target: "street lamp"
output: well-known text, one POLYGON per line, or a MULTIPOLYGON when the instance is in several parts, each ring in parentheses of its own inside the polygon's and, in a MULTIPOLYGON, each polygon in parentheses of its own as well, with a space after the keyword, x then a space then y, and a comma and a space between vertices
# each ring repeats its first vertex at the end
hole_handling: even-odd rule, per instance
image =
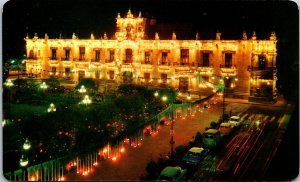
MULTIPOLYGON (((174 137, 174 126, 173 111, 173 101, 171 101, 171 122, 170 137, 170 159, 173 160, 174 158, 174 142, 175 144, 174 137)), ((167 96, 163 95, 165 96, 161 96, 163 97, 161 98, 163 102, 166 102, 168 100, 167 96)), ((157 93, 157 97, 158 96, 158 92, 154 92, 157 93)))
POLYGON ((10 88, 11 87, 14 85, 12 81, 9 79, 8 78, 4 84, 6 86, 10 88))
POLYGON ((30 149, 31 147, 31 145, 28 139, 26 139, 23 145, 23 148, 25 151, 30 149))
POLYGON ((82 103, 86 105, 91 104, 92 101, 91 100, 88 95, 85 95, 84 100, 83 98, 82 103))
POLYGON ((45 89, 49 88, 47 87, 49 86, 45 84, 47 83, 43 82, 40 87, 40 88, 45 89))
POLYGON ((187 100, 189 100, 190 102, 191 98, 190 94, 189 93, 187 96, 187 100))
POLYGON ((81 88, 79 90, 80 93, 86 93, 86 89, 84 85, 81 85, 81 88))
POLYGON ((19 162, 20 166, 24 167, 28 165, 29 161, 27 157, 23 155, 22 156, 19 162))
POLYGON ((49 112, 55 112, 56 110, 56 108, 54 104, 52 102, 47 110, 49 112))

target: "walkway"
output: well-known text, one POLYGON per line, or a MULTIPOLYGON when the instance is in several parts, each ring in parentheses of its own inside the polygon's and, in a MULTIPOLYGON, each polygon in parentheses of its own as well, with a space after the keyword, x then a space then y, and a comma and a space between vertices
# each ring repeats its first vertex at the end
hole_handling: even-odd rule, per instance
MULTIPOLYGON (((166 155, 170 149, 169 138, 170 140, 170 126, 162 126, 157 135, 153 136, 145 136, 141 146, 136 148, 126 146, 125 151, 119 159, 115 161, 109 160, 101 161, 95 170, 87 175, 83 176, 78 174, 72 173, 66 176, 65 180, 134 180, 139 180, 141 176, 146 174, 145 168, 148 162, 152 159, 157 160, 160 154, 166 155)), ((205 127, 209 126, 211 121, 217 121, 222 111, 221 108, 221 98, 216 104, 206 109, 202 112, 197 112, 195 116, 190 116, 185 119, 176 119, 175 126, 174 125, 175 133, 174 139, 175 141, 175 147, 179 145, 186 145, 191 138, 197 131, 204 132, 205 127)))

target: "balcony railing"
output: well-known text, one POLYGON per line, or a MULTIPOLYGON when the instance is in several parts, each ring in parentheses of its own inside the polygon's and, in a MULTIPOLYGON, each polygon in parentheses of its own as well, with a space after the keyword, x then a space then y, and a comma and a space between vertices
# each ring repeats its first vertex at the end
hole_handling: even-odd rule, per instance
POLYGON ((66 57, 61 59, 63 60, 61 61, 70 61, 71 60, 70 57, 66 57))
POLYGON ((236 76, 236 67, 232 66, 234 67, 228 67, 230 68, 226 67, 222 67, 221 69, 221 72, 222 76, 236 76))
POLYGON ((258 78, 265 79, 273 79, 273 69, 271 68, 270 68, 263 70, 259 70, 255 69, 254 71, 251 71, 251 76, 260 77, 258 78))
POLYGON ((56 57, 49 57, 49 60, 58 60, 58 58, 56 57))
POLYGON ((111 63, 115 61, 113 60, 107 59, 109 60, 105 60, 105 63, 111 63))
POLYGON ((30 56, 25 59, 37 60, 38 58, 34 56, 30 56))
POLYGON ((100 62, 100 59, 94 59, 96 58, 92 59, 91 58, 91 62, 100 62))

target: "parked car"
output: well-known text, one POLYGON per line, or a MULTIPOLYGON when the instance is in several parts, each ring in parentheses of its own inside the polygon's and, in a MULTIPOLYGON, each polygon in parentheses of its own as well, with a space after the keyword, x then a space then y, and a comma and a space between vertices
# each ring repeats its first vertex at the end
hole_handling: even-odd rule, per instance
POLYGON ((241 125, 241 120, 239 116, 231 116, 228 122, 229 123, 233 126, 236 126, 234 127, 239 126, 241 125))
POLYGON ((178 166, 174 167, 168 166, 169 167, 165 167, 161 172, 157 180, 158 181, 183 181, 185 177, 187 171, 186 169, 182 169, 182 168, 178 166))
POLYGON ((221 145, 222 139, 220 132, 221 131, 219 131, 215 129, 208 129, 208 130, 204 132, 203 137, 203 143, 205 148, 209 148, 210 149, 219 147, 221 145))
POLYGON ((183 161, 188 164, 198 165, 209 153, 209 151, 211 150, 202 148, 196 147, 192 147, 188 152, 183 158, 183 161))
POLYGON ((221 123, 219 129, 220 133, 223 135, 229 135, 232 131, 233 126, 229 123, 221 123))

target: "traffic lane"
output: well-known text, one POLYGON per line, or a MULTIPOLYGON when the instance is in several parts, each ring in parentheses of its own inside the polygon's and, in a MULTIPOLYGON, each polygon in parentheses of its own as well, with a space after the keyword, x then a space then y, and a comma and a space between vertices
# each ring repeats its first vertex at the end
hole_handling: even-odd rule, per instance
MULTIPOLYGON (((69 180, 139 180, 141 176, 146 174, 145 168, 148 162, 152 159, 156 160, 159 158, 160 154, 167 155, 170 150, 170 126, 162 126, 157 135, 153 136, 145 137, 142 142, 142 146, 135 148, 130 147, 126 147, 126 150, 119 159, 115 161, 107 160, 99 162, 99 166, 93 172, 88 175, 84 176, 71 173, 65 177, 69 180)), ((174 124, 175 134, 174 138, 175 142, 175 147, 178 145, 186 145, 191 138, 198 131, 203 132, 209 125, 212 120, 218 121, 221 111, 221 102, 211 106, 212 108, 206 109, 202 112, 197 112, 194 117, 188 117, 185 119, 180 118, 176 119, 175 126, 174 124)))

